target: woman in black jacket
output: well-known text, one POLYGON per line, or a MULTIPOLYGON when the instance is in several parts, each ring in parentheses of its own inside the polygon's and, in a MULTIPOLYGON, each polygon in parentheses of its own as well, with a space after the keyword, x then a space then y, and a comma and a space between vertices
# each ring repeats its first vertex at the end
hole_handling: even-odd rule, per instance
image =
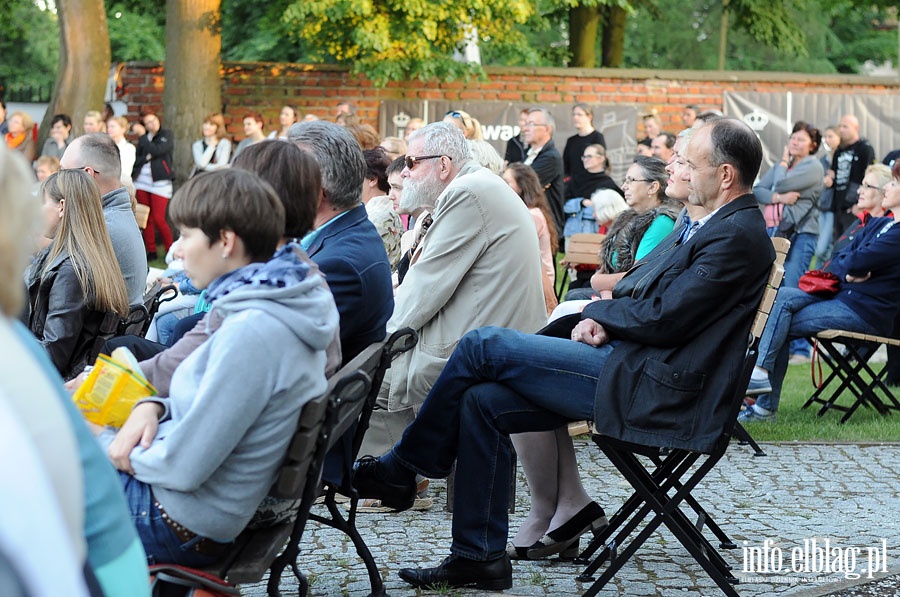
POLYGON ((27 322, 29 328, 46 348, 53 363, 62 376, 68 380, 78 374, 88 362, 102 323, 108 312, 124 318, 129 308, 124 279, 112 248, 101 207, 99 187, 90 175, 81 170, 70 169, 54 173, 43 182, 41 189, 45 235, 53 239, 52 243, 40 253, 26 273, 29 303, 27 322))
POLYGON ((174 136, 170 130, 161 128, 159 119, 154 113, 147 113, 142 119, 146 132, 138 141, 135 164, 132 174, 138 202, 150 208, 150 215, 143 233, 143 237, 149 260, 157 258, 156 232, 158 229, 166 253, 173 242, 171 231, 166 219, 166 213, 168 202, 173 193, 173 181, 175 177, 173 165, 174 136))

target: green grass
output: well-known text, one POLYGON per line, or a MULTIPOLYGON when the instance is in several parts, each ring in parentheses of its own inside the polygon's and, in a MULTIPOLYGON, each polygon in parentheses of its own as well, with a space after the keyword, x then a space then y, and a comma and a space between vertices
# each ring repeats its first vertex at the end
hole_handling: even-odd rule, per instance
MULTIPOLYGON (((814 390, 810 374, 810 364, 790 366, 785 379, 776 423, 754 423, 747 425, 747 429, 757 441, 790 442, 900 442, 900 412, 894 411, 889 416, 882 416, 871 408, 860 407, 844 425, 839 422, 844 413, 834 410, 826 411, 822 417, 817 416, 820 406, 814 404, 805 409, 801 408, 814 390)), ((848 406, 853 402, 853 395, 848 391, 836 403, 848 406)), ((827 376, 829 369, 823 364, 823 374, 827 376)), ((895 395, 900 395, 900 390, 894 390, 895 395)))

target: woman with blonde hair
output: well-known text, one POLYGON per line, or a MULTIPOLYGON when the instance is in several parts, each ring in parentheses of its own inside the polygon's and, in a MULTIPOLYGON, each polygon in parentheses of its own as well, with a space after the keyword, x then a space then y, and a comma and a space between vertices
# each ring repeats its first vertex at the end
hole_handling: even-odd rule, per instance
POLYGON ((107 133, 116 144, 120 154, 121 164, 121 174, 120 179, 123 184, 128 185, 132 185, 132 172, 136 158, 136 147, 125 138, 128 130, 128 122, 126 118, 122 116, 111 116, 106 123, 107 133))
POLYGON ((72 169, 57 172, 46 179, 41 187, 44 234, 54 241, 39 254, 26 273, 29 301, 28 326, 48 352, 53 364, 65 379, 70 379, 79 373, 87 363, 107 312, 125 317, 129 307, 124 279, 111 245, 102 210, 99 188, 91 176, 82 170, 72 169))
POLYGON ((192 151, 194 162, 194 166, 191 176, 201 172, 207 172, 229 167, 231 156, 232 143, 228 138, 223 116, 219 113, 211 113, 204 119, 201 129, 203 138, 193 142, 192 151))
POLYGON ((482 128, 479 121, 464 111, 460 110, 451 110, 446 113, 443 119, 444 122, 452 123, 462 131, 467 139, 483 140, 483 135, 482 128))
POLYGON ((32 118, 26 113, 21 111, 17 111, 10 114, 6 122, 8 127, 8 131, 5 136, 6 145, 12 150, 21 153, 30 164, 35 159, 35 146, 33 136, 33 130, 34 124, 32 118))

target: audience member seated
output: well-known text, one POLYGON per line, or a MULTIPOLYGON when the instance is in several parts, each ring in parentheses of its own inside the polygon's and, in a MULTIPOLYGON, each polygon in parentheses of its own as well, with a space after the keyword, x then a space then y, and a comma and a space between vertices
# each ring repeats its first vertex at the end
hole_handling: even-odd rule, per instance
POLYGON ((532 218, 520 198, 499 178, 472 161, 468 144, 462 134, 452 123, 432 123, 410 136, 401 207, 414 212, 416 205, 434 205, 433 221, 422 242, 421 251, 396 293, 396 306, 387 327, 389 332, 409 326, 419 333, 419 341, 413 349, 397 358, 386 374, 360 454, 380 455, 387 451, 410 421, 441 372, 454 346, 467 331, 486 325, 499 325, 529 332, 536 331, 545 321, 546 313, 541 284, 540 252, 532 218), (510 309, 510 297, 515 296, 515 308, 510 309))
POLYGON ((344 127, 355 137, 361 149, 365 150, 377 148, 381 142, 381 137, 375 128, 368 124, 355 123, 348 124, 344 127))
POLYGON ((540 254, 544 277, 549 283, 550 288, 554 289, 555 279, 555 257, 558 246, 558 239, 555 228, 552 224, 552 218, 539 180, 533 170, 523 164, 515 163, 508 166, 503 173, 503 178, 516 194, 522 199, 532 216, 537 232, 539 242, 540 254))
POLYGON ((154 397, 138 404, 120 430, 97 429, 98 437, 120 475, 133 520, 150 561, 201 567, 221 558, 231 541, 242 531, 269 490, 291 438, 302 406, 325 390, 326 349, 337 330, 338 316, 332 296, 322 285, 321 277, 300 261, 289 244, 273 255, 284 230, 284 210, 272 187, 254 174, 236 168, 196 176, 179 189, 170 205, 170 215, 181 234, 180 255, 195 287, 208 288, 213 315, 222 319, 219 329, 175 370, 167 397, 154 397))
MULTIPOLYGON (((300 120, 300 115, 295 107, 286 105, 281 110, 279 116, 279 122, 280 128, 276 131, 272 131, 268 136, 269 139, 276 139, 287 140, 288 131, 291 126, 300 120)), ((222 134, 225 134, 224 125, 222 128, 222 134)))
POLYGON ((367 149, 363 151, 367 168, 365 181, 362 190, 362 201, 365 205, 368 219, 372 222, 381 238, 392 269, 396 266, 401 257, 400 243, 403 230, 402 222, 399 215, 395 210, 392 202, 388 195, 390 188, 387 176, 387 168, 391 165, 391 160, 383 148, 377 147, 373 149, 367 149))
POLYGON ((202 172, 208 172, 229 167, 231 158, 231 142, 227 137, 227 133, 223 116, 219 113, 210 113, 204 120, 201 127, 202 138, 194 142, 192 146, 192 152, 194 164, 192 175, 202 172))
POLYGON ((44 234, 54 241, 38 255, 26 273, 29 307, 26 319, 29 328, 46 349, 55 367, 66 380, 80 373, 90 357, 102 323, 107 313, 114 313, 122 317, 127 316, 129 305, 123 277, 111 245, 102 213, 99 188, 89 174, 81 170, 64 170, 50 175, 41 187, 44 234))
POLYGON ((251 112, 243 118, 243 125, 245 138, 239 142, 234 152, 235 158, 246 148, 265 139, 264 131, 265 121, 262 115, 257 112, 251 112))
MULTIPOLYGON (((562 529, 566 522, 573 518, 580 522, 570 524, 570 529, 574 526, 581 532, 587 532, 589 523, 603 519, 602 509, 589 498, 581 482, 573 444, 566 428, 551 431, 531 433, 512 437, 530 489, 531 507, 529 514, 507 547, 507 553, 511 559, 540 559, 557 552, 559 536, 570 536, 577 531, 562 529), (547 532, 554 528, 552 535, 547 532)), ((666 196, 683 204, 689 221, 699 221, 709 213, 704 206, 692 204, 689 200, 689 189, 685 174, 687 167, 684 155, 685 147, 692 133, 691 128, 677 138, 674 148, 676 153, 665 169, 669 176, 665 189, 666 196)), ((682 222, 673 234, 656 246, 650 254, 634 266, 634 271, 647 266, 665 255, 675 242, 680 242, 689 229, 689 222, 682 222)), ((574 556, 580 548, 577 539, 571 546, 560 552, 562 557, 574 556)), ((614 289, 615 296, 629 296, 631 287, 627 282, 614 289)), ((637 273, 631 272, 628 280, 641 276, 637 273)))
POLYGON ((566 200, 563 207, 566 217, 563 235, 566 239, 574 233, 597 233, 598 225, 594 217, 594 208, 591 196, 599 189, 610 189, 624 197, 622 190, 612 179, 607 172, 609 164, 605 148, 599 144, 592 144, 585 147, 584 152, 580 159, 584 165, 585 173, 580 179, 580 183, 571 178, 565 185, 565 194, 566 200))
POLYGON ((39 183, 41 183, 49 177, 49 175, 59 170, 59 159, 55 157, 45 156, 40 156, 35 163, 35 174, 39 183))
POLYGON ((891 180, 891 169, 881 163, 867 167, 862 183, 857 190, 858 199, 856 205, 857 209, 856 213, 857 217, 834 242, 834 251, 839 252, 847 246, 872 218, 878 218, 888 215, 883 206, 884 188, 891 180))
POLYGON ((87 134, 106 133, 105 121, 101 112, 95 110, 91 110, 85 113, 83 121, 83 134, 87 134))
POLYGON ((72 125, 70 117, 65 114, 55 114, 51 121, 51 128, 50 133, 44 144, 41 155, 60 159, 63 155, 70 142, 74 139, 71 133, 72 125))
POLYGON ((140 230, 135 220, 130 194, 121 181, 121 164, 119 151, 111 138, 103 133, 77 137, 69 146, 60 162, 61 169, 80 169, 91 175, 97 183, 102 194, 103 214, 110 240, 125 281, 129 305, 142 304, 148 270, 146 256, 140 230))
POLYGON ((496 175, 501 176, 503 171, 503 161, 499 154, 489 142, 484 140, 470 139, 466 139, 468 144, 474 161, 496 175))
POLYGON ((672 232, 680 207, 666 196, 666 187, 669 176, 664 162, 655 158, 637 157, 627 171, 623 186, 625 200, 631 209, 619 214, 608 230, 601 249, 600 266, 591 278, 591 289, 575 289, 566 295, 566 301, 586 299, 597 293, 603 298, 608 298, 613 287, 635 263, 647 255, 664 238, 672 232))
MULTIPOLYGON (((727 391, 743 366, 747 337, 775 255, 751 190, 762 156, 762 146, 752 129, 740 120, 722 119, 698 129, 688 146, 685 179, 690 182, 691 201, 703 205, 712 214, 691 228, 686 242, 666 252, 627 297, 592 302, 566 339, 533 335, 497 328, 474 330, 461 339, 413 423, 405 431, 402 438, 384 457, 359 460, 354 483, 362 497, 378 498, 400 510, 409 508, 415 500, 416 476, 445 477, 456 463, 457 482, 455 486, 451 555, 435 568, 400 570, 400 577, 415 587, 473 587, 483 590, 502 590, 512 586, 512 571, 507 551, 510 460, 509 434, 554 430, 573 420, 592 418, 599 433, 621 440, 652 446, 710 451, 720 438, 732 393, 727 391)), ((548 551, 561 552, 572 545, 582 530, 601 526, 600 512, 585 508, 570 515, 571 523, 550 527, 566 531, 552 534, 548 551)))
MULTIPOLYGON (((446 113, 443 118, 443 122, 451 123, 462 131, 466 139, 483 140, 483 132, 479 121, 475 119, 467 112, 460 110, 451 110, 446 113)), ((406 139, 409 143, 411 135, 409 135, 406 139)))
POLYGON ((834 329, 885 336, 891 335, 895 318, 900 310, 897 297, 900 292, 900 226, 894 226, 900 217, 900 164, 895 164, 892 170, 893 179, 884 186, 883 207, 893 213, 893 217, 872 218, 844 249, 834 254, 824 268, 840 279, 840 290, 833 296, 812 295, 797 288, 783 286, 778 292, 775 303, 760 341, 759 356, 748 387, 748 396, 758 396, 755 404, 742 411, 737 419, 742 422, 774 421, 779 406, 781 389, 787 366, 787 345, 790 338, 810 337, 823 330, 834 329))
POLYGON ((400 137, 391 136, 383 138, 380 146, 384 149, 391 160, 395 160, 399 157, 405 155, 407 148, 406 140, 400 137))
MULTIPOLYGON (((25 296, 21 284, 8 283, 0 287, 0 346, 4 355, 0 362, 0 405, 8 408, 0 418, 3 440, 4 481, 0 545, 15 545, 14 562, 26 559, 39 563, 28 576, 26 586, 56 587, 34 590, 32 594, 75 595, 75 575, 80 577, 86 548, 87 564, 105 596, 150 596, 145 556, 130 521, 121 490, 111 466, 90 434, 43 348, 26 328, 12 318, 21 311, 25 296), (6 522, 22 532, 13 543, 6 542, 6 522), (48 563, 52 562, 52 579, 40 579, 48 563), (45 533, 54 526, 66 536, 51 537, 45 533), (35 457, 36 463, 24 460, 30 443, 35 457), (46 488, 44 498, 39 488, 42 483, 46 488)), ((32 240, 32 232, 38 222, 38 207, 31 194, 31 176, 26 164, 0 148, 0 212, 4 213, 0 223, 0 277, 7 280, 19 280, 32 240)))
POLYGON ((8 148, 21 154, 29 164, 35 159, 35 144, 33 132, 34 122, 28 114, 22 111, 11 112, 6 122, 9 131, 4 135, 6 144, 8 148))

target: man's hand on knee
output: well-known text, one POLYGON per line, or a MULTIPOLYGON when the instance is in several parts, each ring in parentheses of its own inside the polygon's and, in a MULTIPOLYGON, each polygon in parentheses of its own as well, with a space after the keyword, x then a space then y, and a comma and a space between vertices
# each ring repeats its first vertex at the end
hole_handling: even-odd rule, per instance
POLYGON ((601 346, 609 341, 609 335, 600 323, 590 319, 586 319, 579 322, 572 331, 572 340, 578 342, 582 342, 595 347, 601 346))

